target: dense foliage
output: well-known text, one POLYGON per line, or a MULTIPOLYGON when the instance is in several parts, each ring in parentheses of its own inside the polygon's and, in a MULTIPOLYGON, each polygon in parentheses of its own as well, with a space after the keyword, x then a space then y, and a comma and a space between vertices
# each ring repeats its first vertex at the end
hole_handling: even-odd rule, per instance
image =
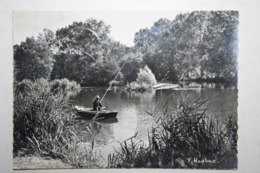
POLYGON ((108 84, 119 70, 119 66, 122 58, 124 56, 126 47, 109 37, 110 26, 106 25, 102 21, 98 21, 93 19, 90 19, 85 22, 74 22, 73 24, 58 30, 54 33, 46 29, 41 33, 37 39, 33 38, 27 38, 26 41, 14 46, 15 74, 16 80, 20 81, 24 79, 29 79, 33 80, 41 78, 50 79, 61 79, 66 78, 70 80, 73 80, 83 85, 103 85, 108 84))
POLYGON ((238 12, 230 11, 219 11, 215 12, 195 12, 177 15, 174 21, 170 21, 167 19, 161 19, 155 23, 150 29, 141 29, 135 36, 136 49, 137 49, 144 53, 144 61, 151 69, 155 75, 158 81, 170 81, 202 79, 203 80, 212 80, 218 82, 236 82, 237 78, 237 42, 238 12))
POLYGON ((66 78, 70 80, 74 80, 83 85, 107 85, 113 78, 119 70, 122 65, 127 62, 120 75, 119 83, 124 83, 136 81, 138 71, 146 65, 151 69, 158 81, 176 82, 180 80, 199 80, 230 83, 237 81, 237 41, 238 13, 234 11, 218 11, 216 12, 196 12, 181 14, 177 15, 175 19, 171 21, 167 19, 160 19, 150 28, 142 29, 135 34, 135 47, 129 48, 112 39, 109 35, 110 31, 110 26, 101 21, 90 19, 84 22, 76 22, 58 30, 54 33, 46 29, 41 33, 37 39, 33 38, 27 38, 26 41, 14 46, 14 53, 16 80, 45 78, 58 79, 66 78))
POLYGON ((55 55, 55 60, 54 69, 52 75, 52 79, 59 78, 67 78, 70 80, 74 80, 84 85, 104 85, 111 81, 116 74, 119 70, 119 66, 120 58, 123 57, 126 48, 119 43, 113 40, 109 37, 110 27, 101 21, 93 20, 88 20, 85 22, 75 22, 67 27, 59 29, 56 33, 57 51, 55 55))
POLYGON ((150 69, 146 66, 144 68, 140 69, 139 73, 137 75, 137 80, 136 78, 137 83, 141 83, 140 84, 144 83, 153 86, 151 85, 155 85, 157 82, 154 75, 150 69))
POLYGON ((166 104, 164 108, 161 110, 156 109, 148 114, 154 117, 158 124, 150 130, 148 137, 150 143, 146 144, 135 136, 126 141, 122 142, 120 148, 115 150, 115 154, 108 156, 109 167, 114 168, 122 167, 127 168, 139 168, 143 167, 164 168, 195 168, 232 169, 237 168, 237 131, 238 129, 236 117, 230 116, 221 122, 210 119, 210 115, 207 114, 207 110, 204 106, 205 101, 196 100, 193 104, 188 104, 181 102, 172 110, 172 106, 166 104))
POLYGON ((53 53, 51 47, 53 43, 52 41, 54 36, 52 32, 48 30, 44 30, 44 32, 36 39, 32 37, 31 38, 27 38, 25 42, 23 42, 19 45, 15 45, 14 47, 14 51, 15 73, 16 80, 20 81, 24 79, 29 79, 33 80, 41 78, 49 79, 53 68, 54 59, 53 58, 53 53))
POLYGON ((28 80, 24 80, 20 82, 15 83, 14 98, 14 150, 27 146, 29 142, 36 138, 41 141, 42 140, 46 140, 50 137, 55 138, 56 135, 59 136, 59 131, 63 130, 69 124, 73 117, 72 115, 65 111, 67 106, 64 98, 68 90, 72 91, 73 90, 77 92, 79 88, 78 84, 67 82, 62 84, 58 81, 49 82, 45 79, 39 79, 34 82, 28 80), (57 88, 61 88, 57 92, 57 88))
POLYGON ((61 159, 65 162, 77 167, 87 166, 88 167, 95 167, 96 162, 91 145, 87 145, 81 141, 81 139, 75 133, 75 129, 74 114, 67 101, 65 98, 67 91, 77 90, 80 87, 73 82, 69 82, 66 80, 58 81, 60 80, 52 81, 51 83, 44 79, 39 79, 34 82, 28 80, 24 80, 15 84, 14 97, 14 118, 13 122, 14 126, 14 143, 13 145, 14 155, 19 154, 29 155, 30 154, 37 154, 43 156, 50 156, 61 159), (89 162, 82 164, 83 160, 89 160, 89 162), (58 88, 62 88, 63 89, 55 90, 58 88))
POLYGON ((138 91, 146 91, 147 89, 151 89, 151 87, 157 83, 156 79, 154 75, 151 70, 150 70, 148 66, 144 66, 146 67, 140 69, 137 75, 136 81, 132 82, 131 83, 127 85, 127 90, 138 91))

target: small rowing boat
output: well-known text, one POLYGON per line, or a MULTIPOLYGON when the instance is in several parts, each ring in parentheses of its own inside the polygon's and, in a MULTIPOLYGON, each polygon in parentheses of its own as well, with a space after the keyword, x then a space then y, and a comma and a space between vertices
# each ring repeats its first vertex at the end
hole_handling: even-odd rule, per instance
MULTIPOLYGON (((90 119, 94 117, 97 113, 97 112, 92 109, 94 108, 89 108, 81 106, 77 106, 77 105, 73 107, 75 112, 76 112, 77 115, 83 116, 90 119)), ((102 111, 98 111, 98 115, 97 117, 98 119, 107 118, 115 118, 117 116, 118 112, 116 111, 100 110, 102 111)))

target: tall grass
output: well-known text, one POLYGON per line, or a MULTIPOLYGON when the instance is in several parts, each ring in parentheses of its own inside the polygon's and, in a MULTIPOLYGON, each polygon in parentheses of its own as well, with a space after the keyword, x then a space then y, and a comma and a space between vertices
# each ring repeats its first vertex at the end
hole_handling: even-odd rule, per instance
POLYGON ((157 110, 148 113, 157 120, 157 125, 150 130, 148 134, 149 143, 145 144, 143 141, 139 140, 134 137, 121 143, 121 149, 115 150, 115 154, 111 154, 108 158, 109 163, 108 167, 131 167, 176 168, 206 168, 229 169, 237 167, 237 119, 233 116, 229 116, 226 120, 220 121, 210 119, 207 114, 207 110, 204 105, 205 101, 196 100, 193 104, 186 104, 180 101, 174 110, 169 109, 169 105, 165 105, 162 111, 157 110))
POLYGON ((30 154, 37 154, 41 156, 50 156, 61 159, 66 162, 76 167, 98 167, 98 159, 92 146, 82 142, 82 139, 75 134, 74 120, 75 116, 64 98, 66 94, 66 86, 65 89, 53 90, 53 84, 43 79, 34 82, 27 80, 17 83, 15 83, 14 94, 14 117, 13 121, 14 127, 14 142, 13 146, 14 152, 14 156, 20 151, 27 155, 30 154))

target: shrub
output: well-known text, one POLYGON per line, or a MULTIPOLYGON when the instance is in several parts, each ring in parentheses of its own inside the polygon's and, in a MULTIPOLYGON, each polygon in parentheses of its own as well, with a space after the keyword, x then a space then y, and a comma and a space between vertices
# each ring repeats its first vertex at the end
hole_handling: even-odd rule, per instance
POLYGON ((126 90, 135 91, 139 91, 140 92, 148 90, 150 87, 148 84, 144 83, 140 84, 136 82, 130 82, 132 83, 128 84, 127 83, 126 90))
POLYGON ((63 99, 63 92, 57 92, 55 96, 50 90, 50 84, 45 80, 42 79, 35 82, 29 80, 25 80, 17 84, 15 88, 14 95, 15 96, 14 101, 14 150, 18 149, 21 147, 26 147, 30 146, 34 149, 36 149, 40 152, 44 148, 48 149, 50 144, 47 139, 54 139, 60 135, 59 132, 63 132, 65 127, 72 121, 73 116, 69 112, 65 112, 66 103, 63 99))
POLYGON ((138 91, 145 91, 152 87, 153 85, 157 83, 157 82, 154 75, 150 69, 146 66, 142 69, 141 68, 138 74, 137 73, 137 77, 136 81, 132 82, 129 84, 127 84, 126 88, 127 90, 138 91))
POLYGON ((56 93, 61 91, 65 93, 76 92, 76 93, 79 92, 80 88, 80 85, 78 84, 74 81, 70 81, 66 78, 62 79, 56 79, 50 82, 51 92, 56 93))
POLYGON ((140 69, 139 74, 138 72, 136 82, 139 84, 146 84, 150 86, 151 86, 157 83, 156 79, 154 75, 151 70, 150 70, 148 66, 146 66, 142 69, 140 69))
MULTIPOLYGON (((53 85, 59 83, 56 81, 50 84, 47 80, 42 79, 34 82, 27 80, 17 83, 15 83, 14 94, 14 117, 13 121, 14 125, 14 142, 13 146, 14 152, 14 156, 19 151, 23 150, 27 154, 33 154, 46 155, 60 158, 66 162, 77 167, 91 167, 95 166, 95 158, 93 154, 93 148, 86 146, 82 148, 83 144, 82 139, 75 134, 75 128, 74 115, 64 96, 64 90, 55 90, 55 95, 51 90, 53 89, 53 85), (84 160, 88 160, 90 162, 83 162, 84 160)), ((59 86, 66 90, 74 85, 70 86, 68 80, 63 80, 59 86)))

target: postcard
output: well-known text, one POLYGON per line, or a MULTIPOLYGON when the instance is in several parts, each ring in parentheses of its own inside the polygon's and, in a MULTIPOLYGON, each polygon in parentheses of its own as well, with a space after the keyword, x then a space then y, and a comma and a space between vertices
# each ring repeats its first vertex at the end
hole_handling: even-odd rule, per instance
POLYGON ((238 103, 238 61, 239 11, 231 10, 211 10, 197 11, 192 11, 39 11, 13 11, 13 99, 13 170, 44 169, 120 169, 124 168, 133 169, 137 168, 150 169, 156 168, 167 169, 210 169, 233 170, 238 168, 238 115, 237 111, 238 103))

